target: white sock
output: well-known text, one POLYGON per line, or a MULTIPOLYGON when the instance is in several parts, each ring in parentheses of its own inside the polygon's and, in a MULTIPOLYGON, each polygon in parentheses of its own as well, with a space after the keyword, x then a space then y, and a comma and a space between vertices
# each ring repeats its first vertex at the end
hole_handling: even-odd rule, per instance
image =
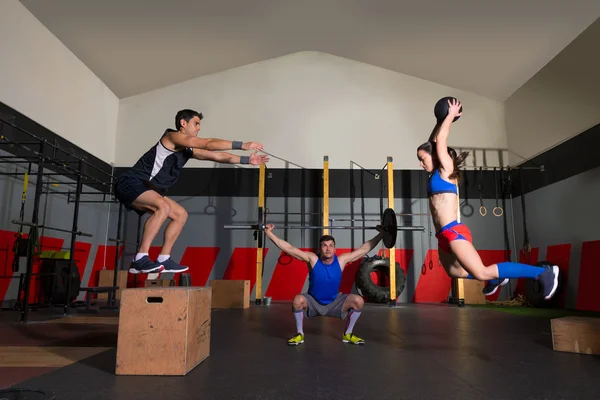
POLYGON ((148 256, 148 253, 137 253, 134 260, 137 261, 143 257, 146 256, 148 256))
POLYGON ((296 311, 298 310, 293 310, 294 317, 296 322, 297 332, 303 335, 304 335, 303 328, 303 322, 304 310, 296 311))
POLYGON ((345 334, 348 334, 352 332, 355 324, 361 313, 360 311, 350 310, 347 323, 345 334))
POLYGON ((159 254, 158 259, 157 257, 157 262, 161 263, 165 261, 170 258, 170 255, 159 254))

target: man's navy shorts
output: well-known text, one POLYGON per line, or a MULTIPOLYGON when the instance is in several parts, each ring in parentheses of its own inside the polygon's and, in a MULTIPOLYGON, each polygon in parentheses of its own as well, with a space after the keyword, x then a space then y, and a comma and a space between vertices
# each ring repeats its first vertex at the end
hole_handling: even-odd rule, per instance
POLYGON ((144 192, 152 189, 146 186, 143 181, 137 178, 125 175, 120 175, 114 183, 114 192, 116 197, 124 206, 129 211, 133 210, 140 215, 146 214, 146 211, 141 211, 133 208, 132 203, 144 192))

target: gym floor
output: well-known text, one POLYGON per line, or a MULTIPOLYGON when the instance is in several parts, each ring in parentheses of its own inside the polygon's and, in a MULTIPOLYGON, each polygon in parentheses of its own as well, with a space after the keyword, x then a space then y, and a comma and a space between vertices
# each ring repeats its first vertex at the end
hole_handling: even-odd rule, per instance
POLYGON ((0 323, 0 386, 36 390, 54 393, 57 399, 67 400, 171 398, 186 399, 451 399, 589 399, 597 397, 600 372, 600 357, 553 352, 549 318, 516 315, 483 308, 446 305, 409 304, 393 308, 368 304, 354 330, 367 341, 365 346, 343 344, 339 338, 345 322, 330 318, 305 319, 306 343, 297 347, 286 346, 286 339, 295 331, 289 303, 262 307, 252 306, 247 310, 219 309, 212 312, 211 355, 185 377, 135 376, 118 376, 114 374, 118 324, 116 314, 81 315, 63 319, 47 319, 42 312, 31 313, 40 321, 27 324, 18 324, 19 313, 2 312, 0 323), (6 349, 19 352, 19 366, 12 364, 6 349))

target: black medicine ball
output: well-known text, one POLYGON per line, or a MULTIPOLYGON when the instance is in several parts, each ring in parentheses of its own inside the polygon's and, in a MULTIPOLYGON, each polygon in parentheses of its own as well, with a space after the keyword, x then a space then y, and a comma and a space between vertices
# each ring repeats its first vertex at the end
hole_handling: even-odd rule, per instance
MULTIPOLYGON (((456 98, 454 97, 444 97, 435 104, 434 110, 434 114, 438 122, 442 122, 446 117, 448 113, 449 107, 448 101, 456 98)), ((457 121, 460 117, 458 116, 454 118, 453 122, 457 121)), ((463 111, 462 104, 460 109, 461 113, 463 111)))

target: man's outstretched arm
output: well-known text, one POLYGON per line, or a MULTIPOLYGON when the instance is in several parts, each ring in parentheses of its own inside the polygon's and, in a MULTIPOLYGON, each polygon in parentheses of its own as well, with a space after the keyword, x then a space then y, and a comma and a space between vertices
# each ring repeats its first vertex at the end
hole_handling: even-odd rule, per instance
POLYGON ((340 255, 338 259, 343 268, 345 264, 353 262, 360 259, 370 252, 381 241, 382 237, 381 233, 378 233, 375 237, 370 240, 366 242, 359 248, 349 253, 345 253, 340 255))
POLYGON ((287 254, 297 259, 311 264, 316 262, 317 255, 311 252, 306 252, 299 249, 293 246, 289 243, 284 240, 277 237, 273 232, 274 224, 268 224, 265 228, 265 233, 274 244, 281 250, 287 254))

